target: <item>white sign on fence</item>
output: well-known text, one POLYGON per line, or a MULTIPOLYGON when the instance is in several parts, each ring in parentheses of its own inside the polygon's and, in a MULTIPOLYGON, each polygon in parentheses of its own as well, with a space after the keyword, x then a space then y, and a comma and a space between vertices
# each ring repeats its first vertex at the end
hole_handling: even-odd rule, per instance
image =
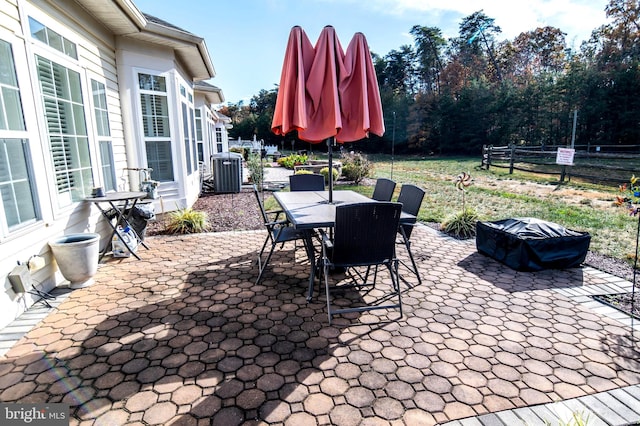
POLYGON ((557 151, 556 163, 560 165, 573 165, 574 155, 576 150, 572 148, 558 148, 557 151))

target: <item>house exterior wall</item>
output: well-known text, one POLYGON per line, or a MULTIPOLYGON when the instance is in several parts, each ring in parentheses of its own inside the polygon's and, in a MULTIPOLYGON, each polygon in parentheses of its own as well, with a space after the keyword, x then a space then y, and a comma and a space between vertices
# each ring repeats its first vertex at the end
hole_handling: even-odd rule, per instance
MULTIPOLYGON (((69 8, 65 14, 59 9, 66 2, 60 2, 54 7, 47 3, 16 0, 0 0, 0 42, 9 43, 14 63, 24 120, 25 131, 21 133, 0 128, 0 140, 26 139, 32 186, 37 216, 32 222, 9 228, 5 225, 0 237, 0 278, 3 285, 0 289, 0 327, 11 321, 39 298, 29 293, 15 293, 6 275, 19 263, 26 263, 34 254, 45 258, 45 267, 32 273, 32 280, 39 290, 48 291, 63 280, 54 264, 47 242, 55 237, 74 232, 103 232, 105 227, 99 220, 99 212, 87 202, 75 202, 61 205, 54 175, 42 94, 37 70, 36 55, 79 74, 93 180, 90 185, 99 186, 103 180, 99 166, 99 153, 90 87, 92 80, 104 85, 111 130, 110 138, 117 167, 121 167, 126 163, 118 84, 116 72, 114 39, 97 22, 78 8, 69 8), (29 24, 29 16, 74 44, 77 49, 77 59, 71 58, 32 37, 29 24)), ((0 204, 4 216, 5 205, 0 204)))
MULTIPOLYGON (((145 138, 140 98, 139 75, 144 74, 164 77, 167 85, 167 92, 171 130, 171 148, 174 179, 169 181, 160 181, 159 194, 162 200, 154 201, 156 212, 168 211, 191 206, 197 200, 200 190, 200 173, 194 151, 196 147, 193 114, 189 116, 186 124, 183 116, 182 106, 183 102, 189 103, 187 109, 195 111, 196 99, 191 83, 179 66, 172 50, 166 49, 124 37, 117 39, 117 51, 118 73, 120 77, 121 98, 132 100, 123 106, 124 114, 123 119, 126 130, 127 149, 129 161, 133 168, 149 168, 145 147, 145 138), (189 140, 188 152, 185 139, 189 140), (191 161, 191 168, 186 163, 191 161)), ((138 185, 140 173, 132 171, 129 176, 133 186, 138 185)), ((152 171, 152 178, 157 179, 152 171)))
POLYGON ((202 169, 206 178, 213 174, 212 163, 212 155, 219 153, 228 152, 229 146, 228 133, 227 126, 231 121, 228 117, 222 116, 214 110, 208 102, 203 94, 196 91, 195 96, 195 107, 200 110, 202 131, 203 159, 202 169))
MULTIPOLYGON (((19 92, 20 108, 9 108, 17 111, 22 110, 23 120, 0 116, 0 250, 0 329, 11 322, 38 300, 36 295, 15 292, 8 278, 17 263, 26 263, 34 255, 44 258, 46 266, 30 272, 34 286, 45 293, 63 282, 47 243, 54 238, 70 233, 97 232, 103 236, 101 248, 110 243, 110 228, 96 207, 84 200, 94 186, 119 191, 138 190, 142 176, 137 169, 148 167, 145 133, 143 126, 140 74, 161 76, 165 79, 173 179, 160 183, 161 200, 154 200, 156 213, 192 206, 200 193, 200 173, 195 149, 194 118, 196 109, 211 109, 210 105, 199 104, 193 88, 193 80, 185 69, 194 69, 179 62, 172 47, 161 45, 164 39, 160 38, 157 44, 112 34, 107 22, 100 22, 77 3, 81 0, 0 0, 0 55, 9 55, 14 62, 15 81, 0 80, 0 86, 14 96, 19 92), (85 164, 67 191, 56 155, 68 149, 67 137, 56 139, 56 129, 67 133, 69 125, 75 129, 70 138, 82 149, 78 159, 85 164), (23 179, 12 179, 8 152, 21 148, 28 177, 23 179), (24 188, 25 183, 33 195, 33 216, 23 220, 17 212, 23 200, 14 188, 24 188), (59 86, 73 94, 70 101, 62 100, 59 86), (55 127, 57 118, 67 125, 55 127), (69 105, 65 111, 61 104, 69 105)), ((185 43, 179 39, 167 45, 185 43)))

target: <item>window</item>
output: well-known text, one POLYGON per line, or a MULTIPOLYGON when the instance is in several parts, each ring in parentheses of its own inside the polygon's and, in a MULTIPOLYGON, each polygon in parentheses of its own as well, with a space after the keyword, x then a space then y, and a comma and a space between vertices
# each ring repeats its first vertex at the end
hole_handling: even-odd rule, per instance
POLYGON ((201 110, 196 108, 195 113, 195 127, 196 131, 195 131, 197 146, 197 156, 199 162, 204 162, 204 143, 203 136, 202 119, 201 110))
POLYGON ((143 133, 147 158, 147 166, 153 170, 151 177, 155 180, 163 182, 174 180, 173 164, 171 148, 171 140, 166 82, 165 77, 146 74, 139 74, 139 82, 143 133))
POLYGON ((77 54, 76 44, 67 39, 51 29, 45 26, 31 17, 29 17, 29 23, 32 37, 42 42, 76 60, 78 59, 77 54))
POLYGON ((217 152, 214 146, 215 134, 215 128, 211 111, 206 110, 206 124, 205 122, 206 137, 208 144, 209 153, 212 154, 218 153, 217 152))
POLYGON ((32 169, 29 156, 27 139, 0 139, 0 187, 1 205, 3 209, 6 229, 10 231, 18 226, 34 222, 37 218, 37 214, 32 183, 32 169))
POLYGON ((116 191, 116 186, 115 167, 113 157, 113 149, 112 149, 109 120, 107 107, 106 88, 104 84, 91 79, 93 105, 100 152, 100 161, 105 190, 110 191, 116 191))
POLYGON ((190 131, 188 109, 186 103, 182 103, 182 113, 183 129, 183 133, 185 153, 185 157, 187 169, 187 173, 190 174, 193 172, 191 157, 190 142, 190 131))
POLYGON ((82 96, 82 91, 79 73, 74 71, 43 57, 36 55, 36 61, 37 71, 44 103, 44 111, 48 132, 50 152, 54 170, 59 206, 63 207, 82 199, 89 195, 93 186, 93 181, 85 114, 82 96))
POLYGON ((0 130, 9 130, 24 131, 25 127, 22 108, 20 95, 12 52, 10 43, 0 40, 0 130))
POLYGON ((101 168, 104 179, 104 189, 107 191, 117 191, 116 180, 114 163, 113 156, 113 150, 111 141, 99 141, 100 154, 101 158, 101 168))
POLYGON ((193 103, 189 110, 189 116, 191 128, 192 129, 191 134, 191 153, 192 151, 191 160, 196 168, 198 163, 197 150, 197 144, 195 130, 195 123, 193 103))
POLYGON ((180 89, 182 112, 183 136, 187 174, 192 174, 195 169, 196 171, 197 157, 196 139, 194 131, 194 116, 193 97, 191 93, 188 93, 186 87, 180 84, 180 89))
POLYGON ((220 127, 216 127, 216 138, 217 148, 217 152, 222 153, 223 151, 223 145, 222 128, 220 127))
POLYGON ((93 100, 94 110, 96 122, 96 130, 99 137, 110 137, 110 129, 107 106, 106 92, 105 85, 94 80, 91 80, 93 100))
POLYGON ((0 210, 3 214, 0 218, 0 235, 7 233, 23 225, 35 222, 38 218, 39 214, 36 203, 32 166, 30 160, 29 147, 23 115, 22 106, 11 46, 8 42, 0 40, 0 210))

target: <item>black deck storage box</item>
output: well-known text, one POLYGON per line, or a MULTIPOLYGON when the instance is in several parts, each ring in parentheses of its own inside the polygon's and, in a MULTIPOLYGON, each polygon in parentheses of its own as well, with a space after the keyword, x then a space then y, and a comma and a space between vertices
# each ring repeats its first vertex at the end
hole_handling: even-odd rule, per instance
POLYGON ((584 261, 590 244, 590 235, 585 232, 580 232, 567 229, 555 223, 533 218, 517 218, 491 222, 478 221, 476 225, 476 245, 478 251, 495 259, 518 271, 537 271, 545 269, 560 269, 577 267, 584 261))

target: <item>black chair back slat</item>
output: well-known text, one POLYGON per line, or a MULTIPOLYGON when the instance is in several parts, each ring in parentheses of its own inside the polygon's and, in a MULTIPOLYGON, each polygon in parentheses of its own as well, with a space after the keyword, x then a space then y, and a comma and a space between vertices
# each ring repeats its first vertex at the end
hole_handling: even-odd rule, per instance
POLYGON ((317 174, 295 174, 289 176, 290 187, 290 191, 325 191, 325 180, 323 175, 317 174))
POLYGON ((396 182, 386 178, 377 179, 373 194, 371 198, 377 201, 391 201, 396 186, 396 182))
MULTIPOLYGON (((417 216, 426 192, 422 189, 412 184, 403 184, 398 197, 397 202, 402 204, 402 211, 412 215, 417 216)), ((403 228, 407 239, 410 237, 414 226, 404 225, 403 228)))
POLYGON ((395 241, 402 206, 398 203, 383 202, 373 203, 359 203, 339 205, 336 208, 335 234, 333 244, 332 262, 341 266, 377 264, 394 259, 395 241))

